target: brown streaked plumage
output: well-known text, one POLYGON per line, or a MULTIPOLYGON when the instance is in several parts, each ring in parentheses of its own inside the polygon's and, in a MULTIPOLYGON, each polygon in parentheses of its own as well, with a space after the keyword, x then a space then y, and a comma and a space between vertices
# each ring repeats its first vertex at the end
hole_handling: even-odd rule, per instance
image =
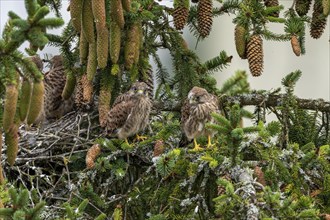
POLYGON ((108 114, 108 118, 106 126, 106 130, 108 135, 112 136, 116 136, 120 139, 126 139, 131 136, 136 134, 141 131, 145 129, 149 122, 149 116, 152 104, 150 99, 148 96, 148 86, 143 82, 137 82, 132 85, 129 91, 117 97, 111 109, 108 114))
POLYGON ((32 56, 30 57, 31 61, 35 63, 38 69, 41 71, 43 70, 43 64, 42 59, 37 55, 32 56))
POLYGON ((210 137, 214 135, 214 131, 205 128, 206 123, 211 122, 212 124, 213 120, 211 113, 214 112, 219 112, 219 102, 216 96, 209 93, 204 89, 199 87, 193 87, 188 94, 188 98, 185 101, 182 107, 181 112, 181 125, 184 132, 188 139, 189 140, 194 139, 194 150, 201 150, 197 143, 196 138, 203 136, 208 136, 208 147, 212 146, 210 137))
POLYGON ((56 55, 50 60, 51 68, 44 76, 45 88, 45 102, 44 106, 45 116, 47 119, 60 118, 65 114, 71 111, 73 107, 73 99, 71 98, 67 100, 62 100, 62 94, 66 81, 66 77, 65 70, 63 64, 63 57, 60 55, 56 55))
POLYGON ((55 55, 50 61, 51 66, 49 71, 44 74, 44 81, 45 89, 44 100, 44 104, 43 109, 37 120, 37 124, 47 119, 54 119, 62 117, 65 114, 71 111, 73 107, 73 101, 72 97, 67 100, 62 100, 62 92, 64 88, 66 80, 65 70, 63 64, 63 57, 60 55, 55 55))

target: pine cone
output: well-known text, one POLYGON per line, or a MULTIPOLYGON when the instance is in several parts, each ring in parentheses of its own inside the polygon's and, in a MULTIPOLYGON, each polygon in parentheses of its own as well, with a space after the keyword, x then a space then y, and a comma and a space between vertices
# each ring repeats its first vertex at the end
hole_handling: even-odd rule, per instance
POLYGON ((297 13, 299 16, 303 16, 307 14, 310 8, 312 0, 296 0, 295 7, 295 9, 297 13))
POLYGON ((83 103, 90 103, 92 102, 93 94, 93 85, 92 81, 88 80, 88 78, 86 74, 84 74, 81 79, 82 91, 83 91, 82 95, 83 93, 83 103))
POLYGON ((212 0, 199 0, 197 11, 198 31, 203 38, 204 38, 209 35, 209 34, 211 30, 213 21, 212 16, 212 0))
POLYGON ((75 30, 79 33, 81 32, 81 16, 83 4, 83 1, 81 0, 71 0, 70 3, 70 12, 72 24, 75 30))
POLYGON ((85 1, 83 2, 82 15, 82 27, 81 25, 82 32, 86 39, 88 43, 92 44, 95 42, 94 25, 94 19, 92 9, 92 1, 85 1))
POLYGON ((301 52, 301 50, 300 43, 296 35, 292 35, 291 38, 291 44, 293 51, 294 52, 296 56, 300 56, 301 52))
POLYGON ((99 122, 101 127, 105 127, 106 125, 108 114, 108 113, 110 110, 111 91, 111 89, 106 86, 101 86, 99 97, 98 107, 99 117, 99 122))
POLYGON ((95 26, 96 26, 97 34, 105 28, 106 22, 105 2, 105 1, 106 0, 99 0, 95 1, 91 1, 92 3, 92 10, 94 18, 95 26))
POLYGON ((8 84, 6 87, 5 100, 4 104, 3 117, 2 122, 4 131, 7 132, 10 130, 14 123, 14 119, 16 111, 17 102, 18 98, 18 93, 17 86, 13 84, 8 84))
POLYGON ((153 157, 156 157, 161 155, 161 153, 162 155, 165 149, 163 140, 157 140, 154 146, 153 157))
MULTIPOLYGON (((270 7, 279 6, 279 1, 277 0, 264 0, 265 5, 266 7, 270 7)), ((279 17, 279 12, 275 12, 268 15, 275 17, 279 17)))
POLYGON ((43 112, 44 106, 44 97, 45 91, 44 82, 42 81, 35 81, 33 84, 32 94, 31 97, 29 109, 27 117, 27 124, 29 124, 29 125, 36 122, 40 118, 40 114, 43 112))
POLYGON ((95 75, 97 70, 97 45, 95 44, 89 44, 87 67, 86 70, 87 77, 89 81, 93 81, 95 75))
POLYGON ((177 30, 182 30, 187 22, 188 18, 189 10, 186 8, 182 6, 179 6, 174 9, 173 16, 174 25, 177 30))
POLYGON ((261 183, 263 186, 266 186, 266 183, 263 171, 261 169, 259 166, 256 166, 254 169, 254 176, 256 176, 257 180, 257 182, 261 183))
POLYGON ((83 34, 81 34, 79 38, 79 52, 80 64, 86 64, 87 59, 88 55, 89 43, 88 44, 87 40, 83 34))
POLYGON ((242 59, 246 59, 246 38, 247 30, 243 26, 237 25, 236 24, 235 31, 235 42, 236 50, 238 54, 242 59))
POLYGON ((310 34, 313 38, 317 39, 320 38, 324 31, 326 24, 327 20, 323 13, 323 8, 321 0, 315 0, 313 8, 312 20, 311 23, 310 34))
POLYGON ((98 67, 102 69, 106 67, 108 59, 109 51, 109 32, 106 26, 105 28, 104 26, 103 30, 99 30, 97 37, 97 61, 98 67))
POLYGON ((13 166, 15 162, 17 156, 18 150, 19 135, 18 134, 18 125, 16 124, 14 124, 9 131, 5 133, 5 143, 7 147, 7 151, 6 152, 7 156, 7 160, 10 166, 13 166))
POLYGON ((76 106, 76 107, 81 108, 84 104, 83 94, 82 77, 78 78, 77 79, 77 84, 75 90, 75 95, 74 102, 76 106))
POLYGON ((99 144, 95 144, 89 149, 88 150, 86 156, 86 165, 88 169, 89 169, 93 168, 95 164, 95 160, 97 156, 101 153, 101 146, 100 148, 99 144))
POLYGON ((263 42, 261 37, 259 36, 261 35, 254 34, 256 35, 252 35, 247 45, 247 58, 249 63, 249 67, 252 75, 255 76, 259 76, 262 74, 263 68, 263 48, 262 44, 263 42))
POLYGON ((66 73, 66 78, 65 85, 62 92, 62 96, 63 100, 68 100, 72 95, 74 91, 76 84, 76 77, 75 77, 73 72, 71 71, 70 71, 66 73))
POLYGON ((330 4, 329 0, 322 0, 322 2, 323 12, 324 16, 328 16, 330 12, 330 4))

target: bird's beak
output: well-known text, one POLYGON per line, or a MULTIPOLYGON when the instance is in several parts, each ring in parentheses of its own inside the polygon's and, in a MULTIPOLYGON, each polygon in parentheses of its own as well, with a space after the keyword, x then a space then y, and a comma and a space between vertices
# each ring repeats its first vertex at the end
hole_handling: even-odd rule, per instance
POLYGON ((144 91, 143 90, 139 90, 138 89, 137 94, 144 94, 144 91))
POLYGON ((189 104, 195 104, 196 103, 194 98, 193 97, 189 97, 189 104))

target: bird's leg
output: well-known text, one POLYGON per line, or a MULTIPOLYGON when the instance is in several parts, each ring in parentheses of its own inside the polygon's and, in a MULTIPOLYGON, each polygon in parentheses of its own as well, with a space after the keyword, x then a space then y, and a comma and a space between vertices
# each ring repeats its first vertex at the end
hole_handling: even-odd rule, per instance
POLYGON ((194 140, 194 149, 193 147, 192 151, 199 151, 203 150, 203 147, 202 149, 198 143, 197 142, 195 137, 194 140))
POLYGON ((137 141, 143 141, 147 139, 149 137, 145 136, 142 136, 141 134, 141 136, 137 134, 136 135, 136 136, 134 140, 137 141))
POLYGON ((208 135, 208 141, 207 148, 210 149, 208 148, 213 148, 215 145, 215 143, 212 144, 211 137, 212 136, 208 135))

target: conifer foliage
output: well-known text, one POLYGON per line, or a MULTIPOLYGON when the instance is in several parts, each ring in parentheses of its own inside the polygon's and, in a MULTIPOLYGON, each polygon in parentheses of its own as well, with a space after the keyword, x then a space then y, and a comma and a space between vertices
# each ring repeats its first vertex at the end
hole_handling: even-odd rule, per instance
POLYGON ((319 219, 330 214, 330 146, 330 105, 328 101, 298 99, 293 92, 302 74, 299 70, 289 73, 282 81, 282 88, 269 91, 256 91, 249 87, 248 76, 267 77, 267 69, 264 65, 263 45, 271 41, 285 41, 297 57, 305 54, 305 27, 310 25, 313 38, 320 38, 325 27, 328 14, 327 1, 314 0, 312 18, 307 15, 312 1, 295 0, 292 7, 281 13, 284 7, 274 0, 227 0, 223 1, 203 0, 195 1, 175 0, 172 8, 153 0, 70 0, 70 19, 60 36, 48 33, 46 29, 59 27, 64 23, 60 16, 61 1, 45 0, 24 0, 28 16, 26 20, 10 11, 0 42, 0 218, 11 219, 154 219, 319 219), (144 81, 148 84, 148 95, 153 98, 153 108, 147 132, 148 138, 142 141, 129 136, 129 144, 123 140, 105 137, 104 132, 109 111, 115 99, 137 80, 144 81), (62 118, 39 127, 34 127, 42 109, 44 100, 44 85, 43 76, 31 58, 26 58, 18 49, 26 40, 29 44, 25 51, 29 56, 40 54, 46 44, 59 47, 64 59, 64 64, 67 80, 61 96, 63 100, 73 100, 77 111, 66 115, 62 118), (200 137, 198 141, 203 149, 199 152, 191 152, 192 144, 183 138, 180 123, 180 107, 193 86, 201 86, 219 98, 221 113, 213 113, 211 122, 206 125, 208 129, 214 130, 214 146, 206 149, 207 137, 200 137), (221 72, 237 57, 219 49, 218 55, 205 61, 199 57, 190 48, 181 32, 187 25, 198 40, 207 41, 212 32, 219 30, 235 38, 236 51, 239 57, 248 61, 249 72, 237 71, 227 81, 218 83, 212 75, 221 72), (228 13, 234 15, 233 22, 236 29, 224 30, 215 26, 215 19, 220 19, 228 13), (269 22, 283 25, 284 34, 273 33, 269 28, 269 22), (171 70, 159 55, 159 49, 168 50, 171 70), (269 113, 274 114, 278 120, 269 122, 265 116, 269 113), (49 8, 54 10, 58 17, 48 19, 49 8), (245 105, 255 105, 255 112, 246 111, 245 105), (253 125, 245 126, 245 120, 253 121, 253 125))

